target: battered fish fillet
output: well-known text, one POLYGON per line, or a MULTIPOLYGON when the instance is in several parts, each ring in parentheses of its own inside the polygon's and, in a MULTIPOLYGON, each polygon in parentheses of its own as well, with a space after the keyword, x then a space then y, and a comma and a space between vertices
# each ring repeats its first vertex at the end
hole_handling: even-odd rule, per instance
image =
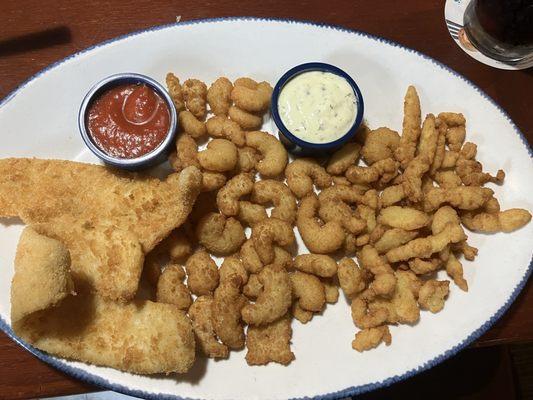
POLYGON ((0 160, 0 217, 20 217, 27 224, 52 221, 57 217, 68 215, 81 219, 106 221, 110 225, 136 235, 145 254, 151 250, 175 228, 183 223, 190 212, 201 187, 201 172, 195 167, 185 168, 180 174, 170 174, 164 182, 159 179, 111 169, 107 167, 70 161, 11 158, 0 160))
POLYGON ((193 364, 195 357, 195 342, 191 323, 185 314, 172 305, 147 301, 136 301, 126 305, 111 302, 90 294, 73 295, 74 286, 70 277, 68 249, 59 242, 37 233, 32 228, 25 228, 17 249, 11 295, 11 318, 13 328, 16 334, 39 349, 58 356, 115 368, 125 371, 145 374, 179 372, 186 372, 193 364))
POLYGON ((0 159, 0 217, 19 216, 24 222, 33 226, 38 232, 63 242, 69 250, 72 258, 72 270, 75 283, 89 284, 100 295, 110 300, 127 301, 135 295, 143 266, 144 256, 173 230, 184 222, 190 212, 201 187, 202 175, 196 167, 185 168, 181 173, 169 175, 165 181, 132 173, 117 171, 101 166, 67 161, 31 159, 0 159))

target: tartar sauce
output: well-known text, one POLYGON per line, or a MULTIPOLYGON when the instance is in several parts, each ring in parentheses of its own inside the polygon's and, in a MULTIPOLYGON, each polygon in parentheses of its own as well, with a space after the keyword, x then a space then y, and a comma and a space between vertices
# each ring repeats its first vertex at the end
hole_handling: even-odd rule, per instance
POLYGON ((327 143, 339 139, 347 133, 355 121, 357 110, 357 102, 354 91, 346 79, 333 73, 317 71, 310 71, 298 75, 292 79, 282 88, 278 102, 278 108, 281 119, 286 128, 294 135, 307 142, 314 143, 327 143))

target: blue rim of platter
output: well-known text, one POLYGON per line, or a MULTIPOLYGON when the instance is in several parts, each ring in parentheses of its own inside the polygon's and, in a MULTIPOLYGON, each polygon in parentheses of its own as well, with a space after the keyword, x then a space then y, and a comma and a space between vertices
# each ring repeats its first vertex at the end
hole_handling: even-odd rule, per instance
MULTIPOLYGON (((466 83, 499 110, 502 115, 512 126, 524 145, 529 155, 533 160, 533 151, 526 138, 503 108, 471 81, 444 64, 420 52, 406 47, 388 39, 336 25, 302 20, 250 17, 223 17, 219 18, 201 19, 157 26, 134 32, 105 41, 73 54, 46 67, 18 87, 0 102, 0 108, 15 97, 18 92, 28 84, 48 71, 77 56, 110 43, 146 33, 181 26, 185 26, 215 22, 250 21, 299 24, 331 29, 360 36, 413 53, 431 62, 436 66, 448 72, 466 83)), ((330 400, 353 396, 389 386, 414 376, 439 364, 458 353, 480 337, 506 312, 525 286, 533 269, 533 253, 527 271, 500 309, 478 328, 462 341, 453 347, 423 364, 404 373, 377 382, 351 387, 335 392, 317 395, 312 397, 295 398, 290 400, 314 399, 319 400, 330 400)), ((149 399, 188 400, 193 399, 174 395, 152 393, 129 388, 119 384, 111 383, 107 380, 76 367, 70 366, 60 359, 49 355, 31 346, 16 335, 4 319, 0 316, 0 329, 5 332, 8 336, 42 361, 69 375, 84 382, 131 396, 149 399)))
POLYGON ((275 86, 272 94, 271 109, 271 115, 276 125, 283 135, 291 142, 304 149, 310 149, 316 151, 326 151, 338 148, 353 137, 363 118, 364 112, 364 102, 360 89, 352 77, 347 73, 341 69, 333 65, 320 62, 311 62, 298 65, 290 69, 280 78, 275 86), (333 73, 345 79, 351 87, 355 95, 357 108, 357 113, 354 122, 348 131, 339 138, 331 142, 323 143, 314 143, 305 141, 295 135, 285 126, 279 113, 278 104, 279 96, 283 88, 290 80, 303 73, 312 71, 317 71, 333 73))

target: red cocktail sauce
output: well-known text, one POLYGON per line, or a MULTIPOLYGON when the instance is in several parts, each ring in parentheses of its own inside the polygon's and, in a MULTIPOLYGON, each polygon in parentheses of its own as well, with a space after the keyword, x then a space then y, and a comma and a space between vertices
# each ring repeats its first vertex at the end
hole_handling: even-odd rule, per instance
POLYGON ((89 133, 98 147, 108 155, 118 158, 130 159, 139 157, 152 151, 160 145, 168 134, 170 123, 170 113, 167 105, 158 93, 145 84, 130 84, 115 87, 107 91, 94 101, 88 111, 87 124, 89 133))

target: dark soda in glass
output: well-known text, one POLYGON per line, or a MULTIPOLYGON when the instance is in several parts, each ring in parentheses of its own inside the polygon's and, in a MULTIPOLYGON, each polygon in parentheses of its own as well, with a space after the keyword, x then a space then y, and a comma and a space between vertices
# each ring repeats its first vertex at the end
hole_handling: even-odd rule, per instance
POLYGON ((533 55, 533 0, 472 0, 467 9, 464 16, 464 27, 468 38, 477 50, 494 59, 511 64, 515 64, 529 60, 533 55))

